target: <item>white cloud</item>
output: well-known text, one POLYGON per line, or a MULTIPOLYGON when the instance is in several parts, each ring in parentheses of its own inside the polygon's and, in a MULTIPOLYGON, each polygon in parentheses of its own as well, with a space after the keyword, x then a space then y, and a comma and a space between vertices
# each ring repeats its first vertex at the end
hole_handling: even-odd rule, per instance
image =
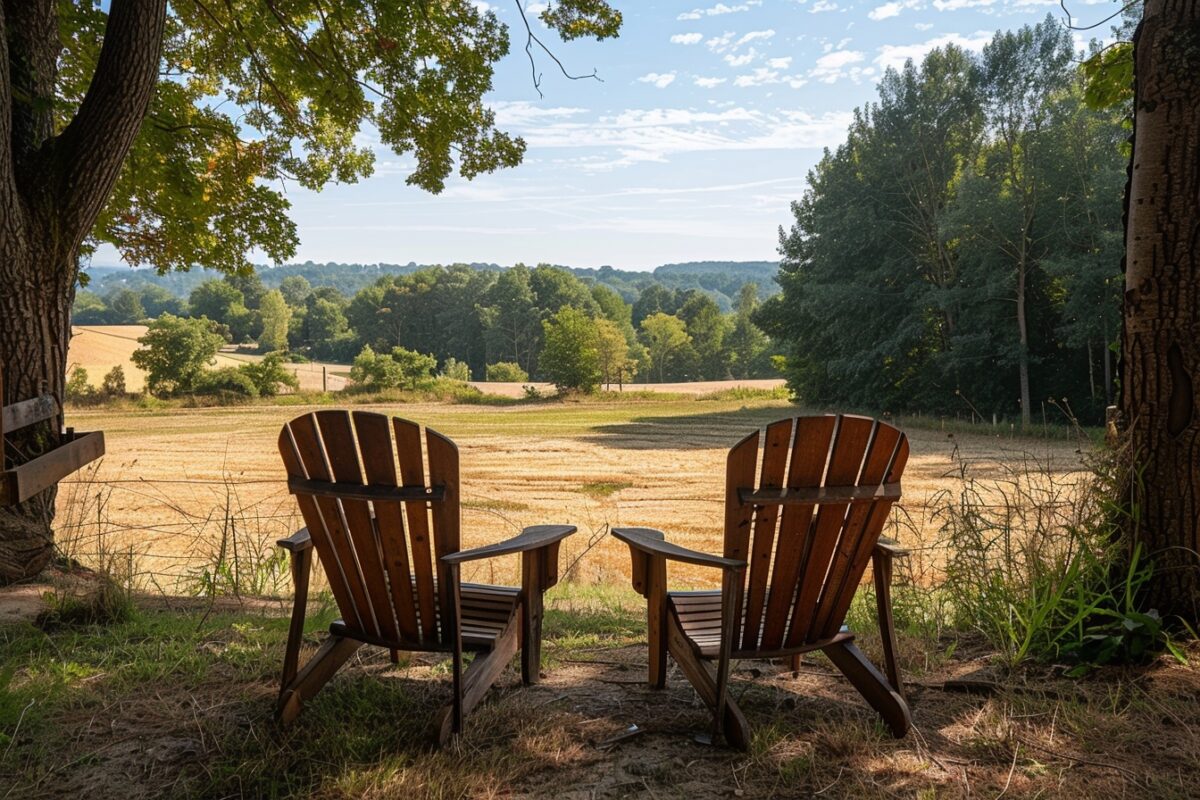
POLYGON ((784 57, 769 59, 767 62, 768 67, 775 69, 788 69, 792 61, 792 57, 788 56, 789 57, 784 57))
POLYGON ((913 27, 920 31, 926 31, 931 29, 935 26, 931 23, 915 23, 913 27))
POLYGON ((670 36, 670 43, 685 45, 694 45, 699 43, 703 38, 702 33, 692 32, 694 33, 677 34, 670 36))
POLYGON ((539 15, 548 8, 548 4, 541 2, 530 2, 525 4, 525 13, 530 16, 535 16, 539 15))
POLYGON ((718 16, 747 11, 752 7, 761 6, 763 0, 746 0, 746 2, 731 6, 720 2, 709 8, 698 8, 678 15, 677 20, 697 20, 707 16, 718 16))
POLYGON ((557 118, 562 119, 586 113, 587 109, 574 107, 543 107, 527 101, 499 101, 489 104, 496 115, 496 123, 503 127, 515 126, 538 123, 545 120, 557 118))
POLYGON ((753 31, 749 32, 741 37, 734 45, 735 49, 743 45, 756 40, 766 40, 774 37, 775 32, 772 28, 767 30, 753 31))
POLYGON ((903 9, 903 4, 899 2, 890 2, 877 7, 868 13, 869 19, 878 21, 898 16, 903 9))
POLYGON ((697 86, 707 89, 713 88, 726 82, 727 78, 709 77, 696 77, 693 82, 697 86))
POLYGON ((809 77, 824 83, 833 83, 840 79, 847 77, 858 80, 873 73, 868 72, 862 68, 852 66, 865 60, 865 54, 859 51, 843 50, 838 50, 828 53, 818 58, 813 69, 809 73, 809 77))
POLYGON ((817 0, 810 9, 810 13, 814 14, 818 13, 835 11, 839 9, 838 3, 828 0, 817 0))
POLYGON ((939 11, 945 11, 958 10, 966 8, 985 7, 993 4, 996 0, 933 0, 933 6, 939 11))
POLYGON ((730 48, 732 44, 735 33, 731 31, 727 31, 718 37, 712 37, 705 42, 705 46, 711 51, 715 53, 721 53, 730 48))
POLYGON ((992 39, 992 34, 985 31, 979 31, 969 36, 965 36, 956 33, 943 35, 918 44, 901 46, 893 45, 885 45, 880 48, 874 62, 882 69, 893 68, 900 69, 909 58, 917 64, 933 49, 951 44, 966 50, 981 51, 984 45, 992 39))
POLYGON ((828 112, 819 116, 789 111, 769 113, 732 106, 722 110, 704 111, 671 108, 626 110, 618 114, 583 120, 568 119, 539 121, 515 132, 525 137, 531 153, 546 156, 540 150, 559 149, 602 148, 612 152, 611 158, 589 160, 578 164, 579 168, 591 171, 607 170, 636 163, 663 162, 678 154, 700 152, 761 150, 833 147, 844 140, 846 129, 853 116, 848 112, 828 112))
POLYGON ((744 53, 739 55, 732 53, 725 55, 724 59, 730 66, 735 68, 747 65, 753 61, 757 57, 758 53, 752 46, 744 53))
POLYGON ((649 83, 657 88, 662 89, 670 85, 676 79, 676 73, 673 71, 669 73, 656 73, 652 72, 637 78, 637 82, 649 83))

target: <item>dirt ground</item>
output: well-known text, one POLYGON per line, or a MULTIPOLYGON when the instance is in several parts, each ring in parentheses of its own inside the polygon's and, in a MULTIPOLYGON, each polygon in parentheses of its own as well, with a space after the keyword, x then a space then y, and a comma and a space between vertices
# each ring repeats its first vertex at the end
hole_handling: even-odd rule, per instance
MULTIPOLYGON (((420 654, 395 667, 378 648, 362 648, 292 728, 284 732, 270 719, 281 640, 272 640, 250 667, 234 667, 255 651, 254 632, 280 613, 278 606, 244 606, 237 622, 194 620, 196 651, 212 665, 206 678, 148 679, 134 691, 104 687, 127 658, 115 649, 100 672, 81 663, 73 680, 79 699, 52 718, 70 743, 44 756, 51 766, 19 774, 19 798, 261 797, 291 787, 304 797, 687 798, 1035 797, 1090 798, 1188 798, 1200 772, 1200 672, 1162 658, 1148 667, 1103 670, 1086 681, 1068 681, 1045 669, 1003 675, 991 666, 989 653, 965 640, 928 670, 915 667, 921 654, 905 651, 906 689, 915 725, 903 740, 889 737, 867 705, 821 655, 807 657, 797 673, 777 662, 737 662, 730 689, 757 732, 748 754, 696 741, 709 727, 708 711, 673 664, 663 692, 645 686, 646 644, 627 635, 589 645, 571 642, 570 622, 550 626, 541 683, 522 688, 518 671, 510 667, 467 722, 466 732, 447 751, 429 751, 429 722, 449 691, 445 660, 420 654), (383 725, 395 731, 354 760, 346 761, 342 747, 366 734, 361 727, 383 725)), ((149 607, 187 614, 188 601, 158 601, 149 607)), ((868 631, 859 642, 876 659, 877 642, 868 631)), ((2 608, 11 590, 0 590, 2 608)), ((237 609, 227 602, 216 613, 237 609)))

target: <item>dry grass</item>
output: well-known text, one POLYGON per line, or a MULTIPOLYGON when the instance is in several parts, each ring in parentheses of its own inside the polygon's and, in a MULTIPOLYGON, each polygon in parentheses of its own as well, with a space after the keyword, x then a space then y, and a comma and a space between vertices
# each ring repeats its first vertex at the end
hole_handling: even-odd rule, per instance
MULTIPOLYGON (((453 437, 462 452, 465 546, 494 542, 532 523, 574 523, 586 532, 622 524, 659 527, 682 545, 715 552, 720 549, 724 460, 728 446, 769 420, 796 413, 795 407, 779 401, 691 400, 622 403, 596 402, 489 407, 424 404, 370 407, 416 420, 453 437)), ((214 544, 231 525, 254 547, 288 534, 298 523, 278 459, 275 439, 282 424, 309 407, 250 406, 228 409, 72 410, 68 422, 81 429, 104 429, 109 453, 90 481, 109 491, 102 521, 80 520, 87 536, 104 526, 113 548, 134 549, 144 573, 165 590, 177 592, 179 576, 187 576, 211 555, 214 544)), ((913 452, 905 477, 905 496, 889 533, 914 546, 934 541, 941 522, 934 513, 957 482, 958 458, 970 460, 974 477, 983 483, 1011 474, 1006 466, 1035 452, 1046 474, 1070 482, 1081 461, 1076 445, 1066 442, 961 434, 914 428, 909 431, 913 452)), ((628 555, 606 536, 579 563, 578 577, 589 582, 624 581, 628 567, 628 555)), ((697 585, 713 579, 703 571, 683 570, 675 579, 697 585)), ((495 571, 466 578, 514 578, 515 560, 495 571)), ((564 557, 575 558, 585 545, 582 535, 569 540, 564 557)), ((86 563, 85 540, 75 550, 86 563)), ((70 485, 61 502, 72 503, 70 485)))

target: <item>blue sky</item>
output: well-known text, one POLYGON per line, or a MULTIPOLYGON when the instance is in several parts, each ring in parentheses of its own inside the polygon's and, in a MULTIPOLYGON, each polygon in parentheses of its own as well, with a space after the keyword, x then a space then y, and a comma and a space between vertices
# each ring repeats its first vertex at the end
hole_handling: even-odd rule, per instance
MULTIPOLYGON (((540 4, 524 0, 535 29, 574 73, 597 72, 604 82, 564 80, 547 58, 539 59, 544 98, 533 87, 514 0, 477 0, 511 26, 514 52, 499 64, 491 103, 502 129, 524 136, 529 147, 523 165, 469 181, 456 178, 436 197, 404 184, 412 160, 378 147, 376 175, 356 185, 330 187, 320 193, 288 189, 302 242, 296 260, 405 263, 524 262, 645 269, 673 261, 775 259, 779 225, 790 225, 789 203, 803 193, 805 176, 826 148, 841 143, 853 109, 871 100, 882 71, 949 42, 978 51, 995 31, 1037 22, 1049 14, 1066 22, 1058 0, 685 0, 678 2, 613 1, 626 18, 619 40, 561 43, 534 18, 540 4)), ((1111 0, 1065 0, 1078 25, 1097 22, 1120 8, 1111 0)))

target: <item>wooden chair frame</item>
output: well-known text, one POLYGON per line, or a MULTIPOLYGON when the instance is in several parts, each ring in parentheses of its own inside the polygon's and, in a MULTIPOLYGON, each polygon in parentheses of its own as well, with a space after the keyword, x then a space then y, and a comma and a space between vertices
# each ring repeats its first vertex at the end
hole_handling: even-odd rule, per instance
MULTIPOLYGON (((452 654, 453 696, 436 721, 437 739, 441 745, 463 729, 463 719, 480 701, 519 649, 524 685, 536 683, 539 677, 544 592, 556 584, 559 544, 577 529, 569 525, 533 525, 506 541, 469 550, 458 550, 459 500, 457 448, 446 438, 426 428, 430 460, 428 478, 418 485, 397 486, 397 473, 378 460, 391 446, 386 417, 365 412, 324 411, 294 419, 281 433, 280 448, 307 526, 277 544, 289 552, 295 593, 276 713, 284 725, 296 719, 305 701, 312 698, 364 643, 387 648, 396 662, 400 650, 452 654), (332 623, 329 637, 302 668, 299 662, 314 549, 340 565, 338 550, 363 545, 374 554, 351 556, 357 565, 377 554, 378 585, 370 585, 366 578, 348 578, 340 566, 333 572, 321 557, 344 619, 332 623), (463 563, 520 553, 523 578, 519 590, 462 583, 460 574, 463 563), (464 589, 473 591, 489 621, 478 624, 463 609, 464 589), (411 560, 405 550, 405 533, 414 540, 424 539, 424 556, 431 555, 427 540, 431 537, 438 551, 432 560, 423 561, 415 540, 411 560), (339 442, 348 436, 371 437, 372 444, 363 448, 361 469, 355 452, 339 442), (472 624, 490 625, 487 636, 463 629, 472 624), (410 563, 412 595, 406 601, 397 586, 410 581, 410 563), (376 620, 374 632, 355 621, 369 616, 376 620), (464 674, 464 651, 478 654, 464 674), (325 443, 313 452, 305 437, 325 443), (310 529, 321 525, 317 544, 310 529), (427 511, 434 525, 428 529, 427 511)), ((405 420, 392 419, 405 482, 421 473, 420 451, 410 452, 418 426, 405 420)))
POLYGON ((730 452, 726 491, 726 555, 717 556, 672 544, 655 528, 617 528, 612 534, 631 548, 633 587, 647 599, 650 687, 665 687, 668 653, 713 712, 712 736, 745 750, 752 732, 746 717, 728 693, 729 666, 733 659, 788 658, 796 670, 802 653, 821 649, 879 714, 894 736, 903 737, 911 725, 911 716, 903 694, 891 610, 892 559, 908 554, 896 543, 878 536, 892 503, 900 497, 899 477, 909 454, 906 438, 890 426, 863 418, 841 416, 782 420, 767 427, 760 486, 754 489, 759 433, 746 437, 730 452), (854 636, 841 624, 868 558, 872 566, 887 678, 853 644, 854 636), (672 593, 667 590, 667 563, 671 561, 718 569, 722 576, 720 593, 672 593), (676 606, 703 594, 710 626, 717 626, 715 653, 687 631, 676 606), (788 449, 793 454, 786 488, 781 486, 788 449), (774 512, 780 505, 795 508, 790 519, 774 512), (772 589, 766 577, 773 559, 772 579, 781 582, 772 589), (771 550, 777 525, 780 542, 771 550), (839 437, 844 443, 844 457, 839 457, 839 437), (786 530, 792 538, 786 546, 782 541, 786 530), (779 602, 771 595, 782 585, 779 602), (805 439, 816 431, 816 445, 805 439), (784 549, 799 541, 795 553, 784 549))
MULTIPOLYGON (((77 432, 72 428, 64 428, 58 446, 20 464, 10 467, 6 434, 37 424, 61 419, 61 408, 54 395, 46 394, 0 408, 0 507, 15 506, 54 486, 62 479, 103 456, 106 450, 103 432, 77 432)), ((5 395, 3 373, 0 369, 0 399, 5 395)))

